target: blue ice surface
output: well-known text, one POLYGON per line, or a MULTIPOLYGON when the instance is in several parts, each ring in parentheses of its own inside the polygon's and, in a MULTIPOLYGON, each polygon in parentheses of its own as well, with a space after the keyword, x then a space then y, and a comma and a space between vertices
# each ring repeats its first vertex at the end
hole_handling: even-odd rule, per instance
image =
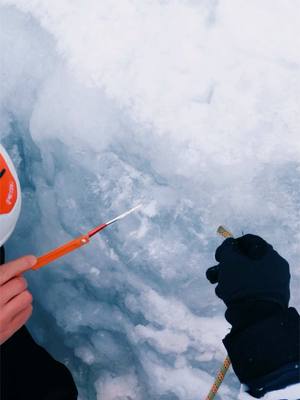
MULTIPOLYGON (((0 92, 0 138, 16 163, 22 188, 22 213, 15 232, 7 245, 9 259, 29 253, 39 255, 142 202, 143 209, 97 235, 89 245, 38 271, 27 274, 34 300, 34 313, 28 326, 36 340, 70 368, 83 400, 156 399, 164 400, 204 398, 225 356, 221 340, 229 328, 223 317, 224 307, 214 294, 214 289, 205 279, 205 269, 214 264, 214 250, 220 242, 215 230, 221 222, 237 235, 248 232, 259 233, 290 261, 292 276, 292 305, 299 305, 299 207, 300 170, 298 136, 300 124, 295 113, 295 104, 299 104, 299 55, 288 46, 291 37, 282 33, 277 38, 280 44, 273 48, 274 30, 266 34, 265 26, 273 27, 281 17, 297 33, 299 29, 292 7, 274 11, 257 1, 249 5, 226 7, 226 2, 150 2, 142 6, 125 1, 120 9, 111 9, 107 19, 107 1, 88 9, 80 2, 71 10, 64 0, 57 6, 11 1, 12 7, 0 5, 0 52, 2 56, 0 92), (254 33, 249 19, 256 19, 257 29, 254 33), (224 58, 220 47, 228 53, 224 58), (242 33, 238 21, 245 27, 242 33)), ((239 383, 230 371, 220 391, 220 399, 236 399, 239 383)))

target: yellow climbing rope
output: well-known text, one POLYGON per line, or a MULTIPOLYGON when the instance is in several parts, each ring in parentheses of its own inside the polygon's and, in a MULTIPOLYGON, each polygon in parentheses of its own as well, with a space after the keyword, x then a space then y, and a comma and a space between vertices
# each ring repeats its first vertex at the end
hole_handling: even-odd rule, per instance
MULTIPOLYGON (((224 361, 210 390, 206 398, 206 400, 212 400, 215 396, 219 388, 222 383, 227 372, 231 364, 231 362, 228 356, 227 356, 224 361)), ((225 238, 233 237, 232 233, 224 228, 223 226, 220 226, 216 232, 225 238)))
POLYGON ((207 394, 206 400, 212 400, 215 396, 220 386, 224 379, 225 375, 231 364, 231 362, 228 356, 227 356, 224 361, 212 386, 208 395, 207 394))
POLYGON ((233 237, 233 234, 222 226, 219 226, 217 230, 217 233, 221 235, 222 237, 226 238, 233 237))

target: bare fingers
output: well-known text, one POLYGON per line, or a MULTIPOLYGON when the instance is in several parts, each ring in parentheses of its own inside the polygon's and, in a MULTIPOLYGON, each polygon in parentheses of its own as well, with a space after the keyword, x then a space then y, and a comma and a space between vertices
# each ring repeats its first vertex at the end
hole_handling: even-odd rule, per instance
POLYGON ((5 305, 7 303, 13 298, 27 289, 27 282, 25 278, 21 276, 15 278, 13 278, 1 287, 0 294, 0 307, 5 305))
POLYGON ((0 328, 0 344, 4 343, 10 337, 25 324, 30 317, 33 309, 32 304, 30 304, 13 318, 8 326, 5 327, 7 328, 3 331, 2 332, 0 328))
POLYGON ((1 331, 1 326, 4 326, 9 325, 12 320, 22 311, 32 304, 32 297, 31 293, 27 290, 24 291, 16 296, 3 307, 2 307, 0 319, 0 329, 1 331))

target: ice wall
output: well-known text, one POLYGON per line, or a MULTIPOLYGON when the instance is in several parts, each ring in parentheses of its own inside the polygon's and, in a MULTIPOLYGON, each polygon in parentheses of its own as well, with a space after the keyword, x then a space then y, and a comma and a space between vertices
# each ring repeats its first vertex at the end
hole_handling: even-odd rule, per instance
MULTIPOLYGON (((23 192, 23 210, 16 232, 8 244, 9 258, 28 253, 40 254, 141 202, 145 205, 140 212, 99 235, 89 246, 53 265, 28 275, 35 300, 35 310, 30 326, 37 340, 70 367, 79 386, 81 399, 194 399, 204 397, 225 354, 220 341, 228 329, 222 314, 224 310, 204 276, 205 269, 214 263, 213 251, 220 242, 214 231, 221 222, 237 233, 254 232, 266 237, 290 262, 293 277, 292 304, 299 306, 299 247, 300 119, 298 110, 300 102, 299 2, 295 1, 136 1, 8 1, 0 0, 0 137, 18 166, 23 192)), ((230 373, 220 393, 222 399, 236 399, 237 381, 230 373)))

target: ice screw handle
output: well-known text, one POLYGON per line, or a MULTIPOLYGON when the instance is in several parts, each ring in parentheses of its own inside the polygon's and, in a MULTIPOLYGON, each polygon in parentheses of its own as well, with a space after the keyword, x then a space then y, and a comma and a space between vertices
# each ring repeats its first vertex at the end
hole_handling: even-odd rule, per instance
POLYGON ((37 263, 31 269, 36 270, 46 265, 76 249, 81 247, 89 243, 90 239, 88 235, 82 235, 72 240, 53 250, 37 258, 37 263))

